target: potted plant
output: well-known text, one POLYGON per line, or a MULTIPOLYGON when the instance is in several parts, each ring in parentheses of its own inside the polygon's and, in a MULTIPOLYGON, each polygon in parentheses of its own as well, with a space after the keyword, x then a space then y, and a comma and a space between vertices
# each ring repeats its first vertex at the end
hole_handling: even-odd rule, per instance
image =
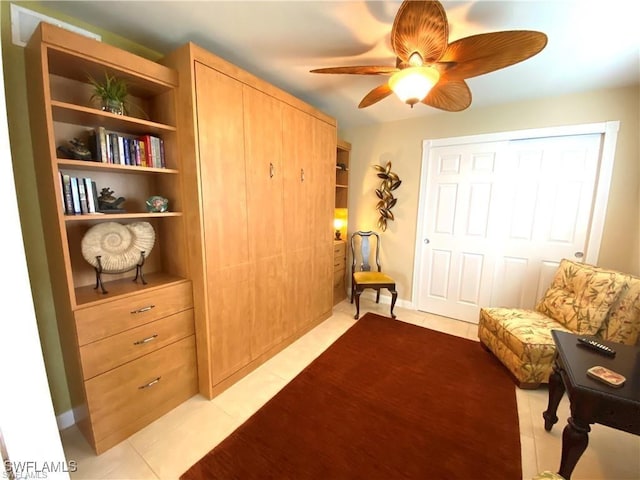
POLYGON ((125 102, 128 94, 127 85, 125 81, 110 75, 105 72, 105 78, 103 82, 99 82, 89 75, 89 82, 94 88, 91 100, 98 98, 101 102, 101 107, 103 111, 107 111, 115 114, 122 115, 126 113, 125 102))

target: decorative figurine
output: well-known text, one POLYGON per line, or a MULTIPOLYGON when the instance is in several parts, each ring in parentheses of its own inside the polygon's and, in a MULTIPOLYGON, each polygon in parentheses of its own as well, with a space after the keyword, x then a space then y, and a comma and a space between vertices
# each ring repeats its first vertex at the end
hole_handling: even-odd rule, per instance
POLYGON ((376 208, 380 215, 377 225, 383 232, 386 231, 388 220, 394 221, 394 216, 390 209, 397 203, 397 198, 395 198, 392 192, 398 188, 402 182, 399 178, 397 174, 391 171, 392 163, 388 161, 386 166, 376 165, 372 166, 378 171, 377 176, 382 180, 379 188, 375 190, 376 194, 379 199, 376 208))
POLYGON ((64 146, 59 146, 57 149, 58 153, 62 154, 64 157, 72 159, 81 160, 92 160, 92 155, 86 144, 77 138, 73 138, 73 139, 69 141, 70 147, 64 146))
POLYGON ((168 199, 160 196, 152 196, 147 199, 146 204, 147 211, 154 213, 159 213, 168 211, 168 199))
POLYGON ((99 212, 104 213, 125 213, 124 209, 119 206, 125 201, 125 197, 117 197, 117 198, 113 195, 114 191, 110 190, 109 186, 101 189, 101 193, 98 199, 99 212))

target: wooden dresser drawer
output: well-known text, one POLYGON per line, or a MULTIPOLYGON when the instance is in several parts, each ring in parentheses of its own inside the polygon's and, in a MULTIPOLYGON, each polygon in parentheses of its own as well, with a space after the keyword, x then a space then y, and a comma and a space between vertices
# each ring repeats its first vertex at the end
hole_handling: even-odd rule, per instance
POLYGON ((107 303, 74 311, 79 345, 84 345, 184 310, 192 308, 193 304, 191 282, 184 282, 158 289, 154 289, 142 292, 133 296, 126 296, 107 303))
POLYGON ((194 335, 186 338, 85 382, 85 387, 97 450, 102 451, 119 442, 192 396, 197 392, 197 373, 194 335))
POLYGON ((80 347, 80 352, 83 374, 83 378, 86 380, 103 373, 183 338, 194 334, 194 322, 193 309, 189 309, 149 323, 80 347))
POLYGON ((345 260, 346 246, 345 242, 334 242, 334 258, 333 262, 334 266, 334 272, 340 270, 345 270, 345 260))

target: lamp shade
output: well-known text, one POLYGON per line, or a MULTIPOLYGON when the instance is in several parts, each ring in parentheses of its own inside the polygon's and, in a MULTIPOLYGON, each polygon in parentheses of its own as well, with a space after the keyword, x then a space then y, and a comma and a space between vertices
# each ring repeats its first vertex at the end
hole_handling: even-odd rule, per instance
POLYGON ((389 79, 389 86, 394 93, 404 102, 412 106, 425 98, 431 89, 438 81, 440 77, 439 73, 435 68, 427 66, 428 67, 408 67, 397 72, 389 79))

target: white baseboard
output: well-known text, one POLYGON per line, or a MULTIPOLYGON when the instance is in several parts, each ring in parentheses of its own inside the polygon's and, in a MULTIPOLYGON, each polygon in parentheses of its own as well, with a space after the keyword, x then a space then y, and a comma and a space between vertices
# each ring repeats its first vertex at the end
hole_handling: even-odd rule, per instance
POLYGON ((75 418, 72 410, 67 410, 69 411, 64 412, 56 417, 57 425, 59 430, 61 431, 65 429, 70 427, 75 424, 75 418))

